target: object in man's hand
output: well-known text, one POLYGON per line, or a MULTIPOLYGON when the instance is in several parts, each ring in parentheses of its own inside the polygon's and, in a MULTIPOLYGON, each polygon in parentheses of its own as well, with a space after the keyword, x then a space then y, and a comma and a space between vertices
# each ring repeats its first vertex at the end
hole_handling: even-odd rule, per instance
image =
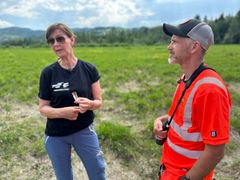
MULTIPOLYGON (((162 130, 164 131, 168 131, 169 130, 169 126, 168 121, 165 121, 162 126, 162 130)), ((167 137, 164 138, 160 140, 158 139, 156 139, 156 144, 160 145, 164 145, 162 144, 166 141, 167 137)))
POLYGON ((72 95, 75 101, 76 99, 77 101, 78 96, 76 91, 72 91, 72 95))

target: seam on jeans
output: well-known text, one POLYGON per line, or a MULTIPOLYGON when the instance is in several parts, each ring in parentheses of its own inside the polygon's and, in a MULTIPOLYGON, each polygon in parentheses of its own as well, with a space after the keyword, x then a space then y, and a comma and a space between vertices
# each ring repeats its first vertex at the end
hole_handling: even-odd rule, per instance
POLYGON ((93 127, 93 125, 91 125, 88 127, 90 132, 92 132, 96 135, 97 135, 93 127))
POLYGON ((45 143, 46 145, 48 138, 49 140, 49 136, 46 136, 45 143))
POLYGON ((104 153, 100 150, 96 155, 96 157, 104 155, 102 154, 104 153))

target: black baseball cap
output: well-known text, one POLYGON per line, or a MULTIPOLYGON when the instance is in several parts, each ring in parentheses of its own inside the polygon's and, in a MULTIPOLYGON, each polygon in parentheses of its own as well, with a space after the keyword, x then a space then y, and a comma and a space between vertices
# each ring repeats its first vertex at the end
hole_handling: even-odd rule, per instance
POLYGON ((164 33, 170 36, 174 35, 182 37, 190 38, 193 40, 198 41, 201 45, 202 48, 206 50, 208 49, 210 45, 214 44, 214 35, 212 29, 209 25, 204 22, 200 22, 200 21, 193 19, 191 19, 187 21, 178 25, 179 26, 175 26, 168 24, 164 23, 163 25, 163 29, 164 33))

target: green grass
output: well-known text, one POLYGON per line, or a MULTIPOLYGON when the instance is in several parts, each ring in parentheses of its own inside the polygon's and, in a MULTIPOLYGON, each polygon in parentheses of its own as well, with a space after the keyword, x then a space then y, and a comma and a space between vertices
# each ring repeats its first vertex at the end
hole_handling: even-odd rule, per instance
POLYGON ((19 158, 22 158, 28 154, 35 157, 39 157, 44 154, 43 145, 43 138, 42 133, 44 129, 42 125, 38 123, 36 123, 36 119, 27 119, 22 123, 17 123, 13 126, 8 127, 1 130, 0 137, 0 144, 1 142, 0 150, 3 154, 2 158, 6 160, 11 160, 13 154, 19 158))
MULTIPOLYGON (((158 161, 162 148, 156 145, 152 136, 152 127, 153 121, 159 114, 166 113, 171 103, 172 96, 176 86, 176 81, 181 74, 179 66, 167 64, 167 51, 166 46, 127 46, 125 47, 83 47, 75 48, 75 54, 80 58, 96 65, 101 75, 101 84, 103 91, 103 99, 106 101, 113 101, 112 107, 108 107, 113 115, 108 122, 100 122, 97 127, 98 134, 103 148, 112 151, 118 157, 124 160, 133 159, 137 168, 141 169, 140 165, 137 166, 138 158, 145 158, 145 160, 154 159, 153 167, 158 161), (136 130, 135 124, 139 124, 144 127, 140 130, 136 130), (127 120, 130 125, 126 125, 127 120), (119 108, 121 112, 117 111, 119 108)), ((2 112, 10 113, 14 104, 36 104, 38 101, 38 86, 40 73, 43 68, 56 60, 50 49, 44 48, 13 48, 11 49, 0 49, 0 63, 1 67, 0 80, 0 99, 2 103, 0 107, 2 112)), ((27 154, 37 159, 44 154, 43 144, 44 122, 40 122, 36 119, 28 119, 14 124, 8 125, 8 116, 0 118, 0 157, 4 162, 11 161, 11 154, 21 160, 27 154)), ((240 115, 239 111, 240 103, 240 95, 239 91, 240 83, 239 73, 240 69, 240 45, 217 45, 210 48, 205 59, 206 63, 220 74, 228 86, 232 95, 232 100, 233 104, 231 118, 231 124, 233 128, 240 132, 240 115)), ((235 144, 229 143, 227 150, 232 153, 231 148, 237 148, 235 144)), ((151 175, 143 173, 143 176, 154 177, 153 171, 151 175)), ((0 168, 0 180, 1 174, 5 172, 0 168)))
POLYGON ((125 126, 121 125, 116 123, 114 124, 110 122, 104 122, 99 125, 97 130, 99 138, 105 148, 109 148, 110 149, 119 157, 123 159, 128 160, 133 159, 136 153, 136 143, 135 139, 136 139, 133 134, 134 133, 131 133, 130 129, 125 126))

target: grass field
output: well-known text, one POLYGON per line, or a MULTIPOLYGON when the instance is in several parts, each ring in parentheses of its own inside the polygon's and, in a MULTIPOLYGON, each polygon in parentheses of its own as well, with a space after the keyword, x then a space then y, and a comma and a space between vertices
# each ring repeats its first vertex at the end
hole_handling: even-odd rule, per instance
MULTIPOLYGON (((82 47, 75 48, 75 54, 80 58, 96 65, 101 75, 101 84, 103 91, 104 107, 96 112, 96 126, 103 150, 107 154, 111 154, 114 159, 120 160, 122 166, 133 172, 143 179, 155 179, 158 168, 158 162, 161 155, 161 148, 155 144, 152 135, 152 122, 158 115, 166 113, 171 102, 171 99, 176 86, 176 81, 181 74, 180 68, 176 65, 169 65, 167 62, 167 53, 166 46, 128 46, 124 47, 96 47, 94 48, 82 47)), ((42 69, 56 59, 50 49, 40 48, 11 48, 9 49, 0 49, 0 63, 1 67, 0 80, 0 162, 0 179, 50 179, 52 176, 52 171, 43 146, 45 118, 41 117, 37 111, 39 75, 42 69)), ((229 87, 232 96, 233 104, 231 116, 232 135, 231 140, 226 149, 226 157, 217 168, 216 175, 217 179, 234 179, 239 178, 240 154, 240 144, 239 140, 240 126, 240 80, 239 76, 240 66, 240 45, 216 45, 211 47, 204 61, 219 73, 229 87)))

